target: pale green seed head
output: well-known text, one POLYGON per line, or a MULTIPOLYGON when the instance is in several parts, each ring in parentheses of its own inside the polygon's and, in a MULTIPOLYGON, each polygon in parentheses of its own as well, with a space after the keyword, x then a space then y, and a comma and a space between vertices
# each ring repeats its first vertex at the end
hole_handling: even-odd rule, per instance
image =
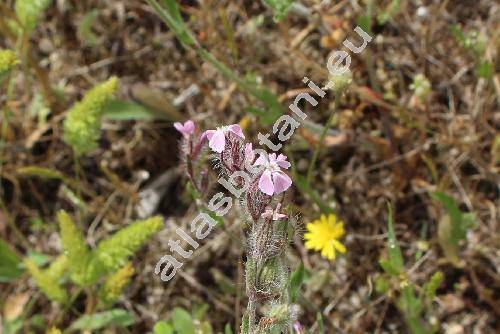
POLYGON ((86 153, 97 147, 97 142, 100 136, 100 132, 102 115, 103 110, 106 105, 114 96, 117 89, 118 81, 115 76, 107 81, 96 86, 87 92, 83 99, 72 107, 64 123, 64 134, 63 138, 65 142, 73 148, 77 155, 81 155, 86 153))
POLYGON ((429 80, 422 74, 420 74, 422 73, 418 74, 414 77, 413 82, 410 86, 410 89, 412 89, 416 98, 421 101, 423 101, 427 98, 431 91, 431 84, 429 80))
POLYGON ((331 74, 329 77, 329 82, 326 86, 331 89, 335 94, 342 94, 349 88, 352 83, 352 71, 348 70, 341 74, 331 74))
POLYGON ((19 61, 16 55, 12 50, 4 49, 0 49, 0 76, 8 72, 9 71, 18 64, 19 64, 19 61))

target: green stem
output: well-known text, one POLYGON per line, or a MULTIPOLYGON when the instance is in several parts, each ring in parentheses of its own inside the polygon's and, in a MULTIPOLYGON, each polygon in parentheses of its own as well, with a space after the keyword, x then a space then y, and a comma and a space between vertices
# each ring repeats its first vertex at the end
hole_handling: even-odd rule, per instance
POLYGON ((329 118, 323 129, 319 139, 319 142, 314 151, 307 173, 307 181, 309 185, 312 180, 312 173, 316 163, 318 157, 324 142, 324 140, 334 118, 335 114, 339 107, 340 103, 341 94, 335 93, 335 99, 334 108, 331 113, 329 118))
POLYGON ((77 203, 77 213, 78 217, 77 217, 79 222, 82 223, 83 216, 82 207, 83 200, 82 197, 82 180, 81 176, 82 174, 80 162, 80 159, 77 153, 75 151, 74 155, 75 177, 75 178, 77 182, 75 182, 77 199, 78 199, 79 203, 77 203))
POLYGON ((248 305, 247 306, 247 310, 249 318, 249 334, 254 334, 256 333, 255 328, 256 330, 256 323, 255 325, 256 319, 256 302, 253 300, 249 299, 248 305))

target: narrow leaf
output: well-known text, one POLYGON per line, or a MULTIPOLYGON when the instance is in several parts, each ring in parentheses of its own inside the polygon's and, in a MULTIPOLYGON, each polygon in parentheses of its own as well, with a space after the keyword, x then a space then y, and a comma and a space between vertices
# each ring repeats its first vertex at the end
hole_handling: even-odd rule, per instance
POLYGON ((294 303, 296 302, 299 295, 301 285, 302 285, 305 275, 305 269, 303 263, 301 263, 297 269, 291 274, 290 283, 290 294, 291 302, 294 303))
POLYGON ((20 260, 4 240, 0 239, 0 283, 4 283, 9 282, 18 277, 22 274, 23 270, 19 266, 20 260))
POLYGON ((403 271, 404 267, 404 263, 400 247, 397 245, 397 241, 395 235, 393 223, 393 217, 392 206, 388 203, 388 243, 389 261, 392 267, 399 272, 403 271))
POLYGON ((103 110, 103 117, 112 120, 126 121, 131 120, 137 120, 150 121, 162 119, 164 120, 169 118, 164 115, 142 105, 135 103, 122 100, 114 100, 109 102, 103 110))
POLYGON ((125 310, 121 309, 113 309, 105 312, 96 313, 89 315, 84 315, 71 324, 72 325, 68 329, 73 331, 80 330, 95 330, 103 328, 110 326, 115 326, 126 327, 132 325, 134 322, 134 318, 132 314, 125 310))

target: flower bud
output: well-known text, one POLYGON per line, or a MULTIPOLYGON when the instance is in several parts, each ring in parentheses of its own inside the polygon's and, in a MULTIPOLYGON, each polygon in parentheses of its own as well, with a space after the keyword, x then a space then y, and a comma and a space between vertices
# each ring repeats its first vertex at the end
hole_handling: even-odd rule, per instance
POLYGON ((410 89, 414 91, 414 96, 420 101, 424 101, 429 95, 431 91, 431 84, 429 80, 421 73, 416 75, 413 79, 413 83, 410 85, 410 89))
POLYGON ((4 50, 0 49, 0 76, 7 73, 9 71, 15 66, 20 63, 18 59, 14 51, 8 50, 4 50))
POLYGON ((290 316, 290 308, 288 305, 284 304, 279 304, 272 307, 269 313, 269 318, 275 319, 274 320, 274 322, 279 324, 280 323, 285 323, 289 320, 290 316))
POLYGON ((332 90, 334 93, 339 95, 342 94, 348 89, 352 82, 352 72, 349 70, 346 71, 340 74, 331 74, 329 77, 329 81, 326 87, 332 90))

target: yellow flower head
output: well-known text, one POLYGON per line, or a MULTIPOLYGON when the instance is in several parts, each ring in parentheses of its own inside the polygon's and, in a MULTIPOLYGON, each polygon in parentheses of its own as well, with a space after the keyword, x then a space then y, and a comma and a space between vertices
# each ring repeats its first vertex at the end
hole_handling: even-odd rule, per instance
POLYGON ((310 223, 308 223, 306 227, 308 231, 304 236, 306 241, 305 245, 307 249, 318 251, 321 251, 322 256, 330 260, 336 259, 336 252, 345 253, 346 249, 342 243, 337 240, 345 234, 343 221, 337 221, 337 217, 333 214, 328 215, 328 217, 322 214, 320 218, 310 223))
POLYGON ((1 76, 6 73, 14 67, 15 65, 19 64, 19 61, 16 55, 13 51, 6 49, 0 49, 0 76, 1 76))

